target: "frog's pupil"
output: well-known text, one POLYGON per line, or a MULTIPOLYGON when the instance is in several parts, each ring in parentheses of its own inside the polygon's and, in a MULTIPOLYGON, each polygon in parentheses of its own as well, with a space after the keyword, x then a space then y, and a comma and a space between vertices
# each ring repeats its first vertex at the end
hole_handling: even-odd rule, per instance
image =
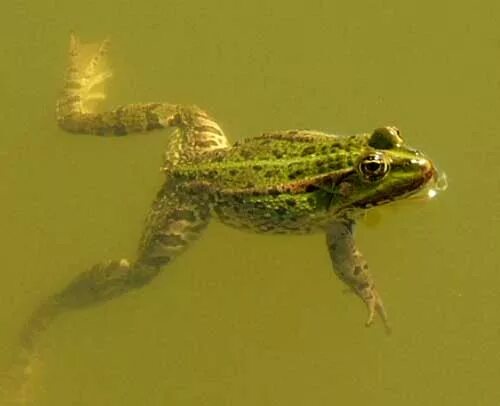
POLYGON ((369 155, 363 159, 359 166, 359 170, 364 178, 370 181, 375 181, 380 179, 385 176, 389 169, 388 165, 379 153, 369 155))
POLYGON ((380 162, 371 161, 364 164, 365 169, 369 172, 376 172, 380 169, 381 165, 380 162))

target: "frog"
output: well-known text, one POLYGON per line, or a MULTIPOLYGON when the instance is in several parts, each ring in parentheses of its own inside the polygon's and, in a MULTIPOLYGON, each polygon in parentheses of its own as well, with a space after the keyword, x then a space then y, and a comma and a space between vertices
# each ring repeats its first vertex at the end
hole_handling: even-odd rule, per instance
POLYGON ((368 314, 365 324, 370 327, 378 315, 388 332, 390 327, 383 301, 364 257, 356 244, 355 229, 360 218, 375 207, 417 197, 430 196, 440 189, 443 177, 431 159, 405 142, 399 130, 393 126, 377 127, 371 131, 347 136, 305 129, 272 131, 231 143, 219 124, 206 112, 197 106, 165 103, 143 103, 127 104, 102 112, 95 107, 107 94, 97 91, 112 75, 106 63, 110 41, 105 39, 90 57, 82 58, 84 46, 75 34, 70 34, 69 59, 63 88, 56 105, 57 123, 62 130, 72 133, 119 137, 169 129, 162 167, 164 181, 153 202, 145 222, 136 257, 108 260, 98 263, 75 277, 66 287, 43 302, 27 323, 21 335, 21 342, 27 353, 33 352, 38 337, 58 315, 70 309, 83 308, 113 299, 130 291, 146 286, 202 235, 213 220, 234 228, 262 234, 324 234, 334 273, 366 306, 368 314))

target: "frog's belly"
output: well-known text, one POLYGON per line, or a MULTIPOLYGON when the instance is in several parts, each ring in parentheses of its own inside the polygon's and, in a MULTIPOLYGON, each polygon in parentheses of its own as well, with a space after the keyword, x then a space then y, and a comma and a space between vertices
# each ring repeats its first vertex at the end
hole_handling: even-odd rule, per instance
POLYGON ((318 207, 318 202, 314 199, 309 199, 305 198, 297 199, 278 197, 266 198, 238 199, 226 199, 220 200, 214 205, 213 210, 218 219, 223 223, 229 226, 261 233, 280 233, 305 234, 319 231, 324 229, 325 225, 332 219, 325 210, 318 207))

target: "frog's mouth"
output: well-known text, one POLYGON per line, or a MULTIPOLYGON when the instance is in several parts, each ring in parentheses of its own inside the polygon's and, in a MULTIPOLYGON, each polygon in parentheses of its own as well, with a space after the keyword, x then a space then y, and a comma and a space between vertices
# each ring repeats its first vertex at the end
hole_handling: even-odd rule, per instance
POLYGON ((427 201, 432 199, 442 192, 446 190, 448 186, 446 174, 443 172, 438 170, 430 160, 421 159, 419 163, 422 168, 422 176, 411 185, 408 188, 406 193, 401 189, 402 193, 398 194, 394 201, 402 200, 407 201, 427 201))
POLYGON ((440 193, 446 190, 448 186, 447 177, 445 172, 439 170, 433 165, 431 171, 432 175, 422 188, 412 193, 407 196, 409 200, 416 201, 425 201, 430 200, 434 198, 440 193))

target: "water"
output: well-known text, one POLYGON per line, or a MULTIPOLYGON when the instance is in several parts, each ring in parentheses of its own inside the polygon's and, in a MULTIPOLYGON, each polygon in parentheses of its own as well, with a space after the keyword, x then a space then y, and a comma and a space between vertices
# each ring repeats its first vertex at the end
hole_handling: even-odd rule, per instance
POLYGON ((69 32, 73 29, 89 42, 111 37, 114 74, 106 106, 137 101, 166 101, 198 104, 214 115, 233 140, 271 129, 306 127, 342 133, 365 131, 387 124, 399 126, 409 143, 425 150, 448 175, 449 189, 427 204, 409 204, 383 212, 378 226, 360 225, 359 242, 368 258, 389 312, 394 331, 388 338, 380 325, 364 329, 365 309, 353 295, 345 295, 332 274, 322 235, 302 237, 265 237, 246 234, 214 224, 200 241, 150 286, 113 302, 60 318, 42 340, 44 368, 36 384, 36 405, 321 405, 325 404, 418 405, 497 405, 500 400, 500 334, 498 257, 499 184, 500 30, 496 21, 500 6, 496 1, 448 3, 354 2, 350 3, 314 1, 194 2, 149 0, 132 4, 15 1, 3 6, 1 79, 0 200, 2 219, 2 282, 0 286, 0 362, 7 360, 18 330, 37 303, 66 284, 76 274, 99 260, 133 255, 145 214, 162 178, 158 169, 166 136, 160 133, 115 139, 68 135, 56 128, 53 110, 64 70, 69 32))

